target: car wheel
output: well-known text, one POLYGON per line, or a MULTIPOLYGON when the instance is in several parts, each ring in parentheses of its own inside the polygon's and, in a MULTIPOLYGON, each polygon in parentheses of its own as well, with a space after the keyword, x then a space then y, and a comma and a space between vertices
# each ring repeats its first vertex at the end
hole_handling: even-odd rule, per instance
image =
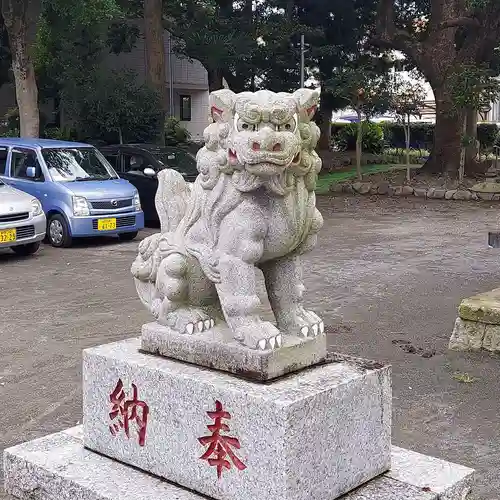
POLYGON ((62 215, 56 214, 49 219, 47 230, 47 237, 51 245, 55 247, 70 247, 72 243, 72 239, 67 222, 62 215))
POLYGON ((15 253, 22 256, 26 256, 31 255, 37 252, 40 247, 40 242, 36 242, 28 244, 15 246, 11 248, 15 253))
POLYGON ((134 232, 121 233, 117 236, 119 236, 120 240, 125 241, 130 241, 134 240, 137 236, 138 235, 138 231, 136 231, 134 232))

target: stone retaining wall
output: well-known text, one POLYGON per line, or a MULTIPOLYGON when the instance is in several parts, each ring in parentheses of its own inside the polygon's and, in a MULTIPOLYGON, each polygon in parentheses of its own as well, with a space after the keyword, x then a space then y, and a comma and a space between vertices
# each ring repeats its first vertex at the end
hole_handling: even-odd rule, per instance
POLYGON ((431 199, 461 200, 500 201, 500 193, 495 193, 477 192, 466 188, 456 189, 414 187, 407 185, 392 186, 387 182, 383 181, 376 183, 369 182, 337 183, 333 184, 330 188, 330 192, 335 193, 347 193, 352 194, 375 195, 400 196, 408 197, 412 196, 431 199))

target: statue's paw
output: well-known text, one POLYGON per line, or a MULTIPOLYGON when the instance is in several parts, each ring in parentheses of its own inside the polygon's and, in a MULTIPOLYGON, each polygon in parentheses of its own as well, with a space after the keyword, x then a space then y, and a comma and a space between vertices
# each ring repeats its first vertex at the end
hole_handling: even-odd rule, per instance
POLYGON ((215 318, 208 318, 204 320, 200 320, 196 322, 190 322, 186 325, 185 332, 187 334, 192 334, 204 332, 209 330, 215 326, 215 318))
POLYGON ((319 335, 323 335, 325 330, 324 323, 318 315, 311 311, 300 308, 290 317, 286 317, 287 321, 279 325, 282 331, 283 331, 295 334, 303 338, 317 337, 319 335))
POLYGON ((143 257, 144 259, 148 259, 154 252, 158 246, 161 237, 161 233, 156 233, 147 237, 139 243, 139 252, 143 257))
POLYGON ((216 323, 215 315, 212 315, 202 309, 193 307, 185 307, 169 313, 167 316, 165 324, 166 324, 179 333, 191 335, 205 332, 213 328, 216 323))
POLYGON ((280 348, 282 345, 282 336, 279 330, 270 322, 258 322, 237 328, 235 334, 235 338, 248 347, 257 350, 270 350, 280 348))

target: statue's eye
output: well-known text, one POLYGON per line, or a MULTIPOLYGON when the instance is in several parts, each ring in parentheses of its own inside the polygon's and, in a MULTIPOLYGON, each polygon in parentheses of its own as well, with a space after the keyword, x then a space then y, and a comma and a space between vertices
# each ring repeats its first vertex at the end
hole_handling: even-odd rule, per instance
POLYGON ((256 125, 253 125, 242 120, 238 120, 237 125, 237 129, 239 130, 250 131, 250 130, 254 131, 257 129, 256 125))
POLYGON ((295 119, 292 119, 286 123, 279 126, 278 129, 280 131, 289 131, 293 132, 295 130, 296 126, 296 124, 295 119))

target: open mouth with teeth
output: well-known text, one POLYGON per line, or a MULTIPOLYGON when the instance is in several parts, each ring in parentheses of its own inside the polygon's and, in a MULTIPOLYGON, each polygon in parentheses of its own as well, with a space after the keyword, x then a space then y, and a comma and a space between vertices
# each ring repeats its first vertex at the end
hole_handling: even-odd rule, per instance
MULTIPOLYGON (((272 164, 277 166, 281 166, 285 167, 291 164, 295 164, 299 163, 301 156, 300 150, 293 158, 290 162, 283 164, 283 160, 278 158, 274 159, 272 156, 268 157, 265 161, 259 161, 251 162, 247 161, 246 163, 263 163, 272 164)), ((236 151, 230 148, 228 149, 228 155, 230 162, 234 163, 238 161, 238 157, 236 151)))

